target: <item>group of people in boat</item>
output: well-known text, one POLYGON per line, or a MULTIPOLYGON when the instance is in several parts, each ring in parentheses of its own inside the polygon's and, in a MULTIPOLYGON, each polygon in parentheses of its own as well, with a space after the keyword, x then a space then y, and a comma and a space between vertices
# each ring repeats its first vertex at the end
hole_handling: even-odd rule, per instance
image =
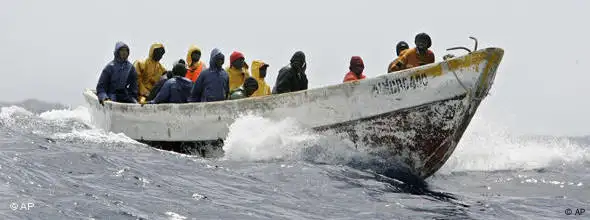
MULTIPOLYGON (((189 49, 185 60, 181 59, 175 62, 171 70, 167 70, 160 62, 165 53, 165 48, 163 44, 157 43, 152 44, 147 59, 135 61, 132 65, 128 60, 130 52, 129 46, 122 42, 117 42, 114 51, 114 59, 105 66, 101 74, 96 87, 96 91, 99 102, 112 101, 126 103, 153 104, 164 103, 209 102, 238 99, 257 96, 264 96, 306 90, 308 86, 308 79, 306 73, 306 58, 304 52, 298 51, 293 54, 288 64, 280 69, 275 85, 272 90, 265 81, 269 64, 261 60, 253 60, 250 66, 246 63, 244 54, 236 51, 230 54, 228 67, 222 68, 226 58, 222 51, 216 48, 211 51, 208 65, 201 60, 202 50, 193 44, 189 49)), ((388 65, 388 73, 394 72, 432 63, 436 60, 433 53, 430 49, 432 42, 429 36, 425 33, 421 33, 415 36, 415 47, 411 48, 406 42, 400 41, 396 46, 397 58, 388 65)), ((345 75, 343 82, 347 82, 365 79, 363 59, 359 56, 352 56, 350 60, 349 72, 345 75)))

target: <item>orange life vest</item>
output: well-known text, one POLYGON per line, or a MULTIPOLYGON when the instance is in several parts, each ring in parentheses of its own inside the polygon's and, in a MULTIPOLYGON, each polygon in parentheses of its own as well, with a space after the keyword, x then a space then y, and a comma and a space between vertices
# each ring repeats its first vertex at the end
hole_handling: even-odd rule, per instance
POLYGON ((192 68, 187 69, 187 73, 186 73, 185 77, 189 79, 193 82, 197 82, 196 81, 200 74, 202 70, 203 66, 202 62, 200 62, 197 64, 197 68, 193 69, 190 69, 192 68))

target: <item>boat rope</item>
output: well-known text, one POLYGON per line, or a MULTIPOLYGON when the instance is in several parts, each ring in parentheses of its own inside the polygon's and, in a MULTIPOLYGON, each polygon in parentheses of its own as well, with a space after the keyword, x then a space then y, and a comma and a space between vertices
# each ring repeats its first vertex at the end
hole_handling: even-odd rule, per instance
POLYGON ((463 87, 465 91, 469 94, 470 91, 469 90, 463 83, 459 78, 457 74, 453 71, 451 71, 455 77, 458 83, 463 87))

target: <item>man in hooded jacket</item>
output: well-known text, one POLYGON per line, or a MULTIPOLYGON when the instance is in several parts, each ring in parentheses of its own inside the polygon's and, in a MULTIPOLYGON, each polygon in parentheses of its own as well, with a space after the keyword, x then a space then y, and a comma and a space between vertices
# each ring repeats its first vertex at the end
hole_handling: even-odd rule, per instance
POLYGON ((139 103, 145 103, 147 97, 154 86, 166 70, 164 66, 159 62, 165 53, 164 46, 160 43, 155 43, 151 45, 148 58, 141 61, 137 61, 133 64, 138 75, 139 99, 139 103))
POLYGON ((248 71, 248 67, 245 61, 244 55, 241 52, 235 51, 230 55, 230 66, 225 69, 228 74, 229 78, 229 89, 234 90, 241 86, 250 75, 248 71))
POLYGON ((298 91, 302 90, 306 90, 308 87, 308 80, 305 72, 306 68, 305 54, 301 51, 297 51, 292 57, 290 61, 290 64, 280 69, 275 86, 273 89, 273 94, 278 94, 298 91))
POLYGON ((399 57, 393 61, 390 65, 388 69, 388 73, 416 67, 436 62, 435 61, 435 56, 433 52, 429 48, 431 47, 432 43, 430 36, 425 33, 420 33, 416 35, 415 40, 416 47, 402 51, 399 57))
POLYGON ((193 84, 191 80, 185 77, 186 72, 186 68, 185 64, 180 63, 176 63, 173 68, 172 72, 173 76, 172 78, 167 80, 162 87, 154 99, 148 103, 152 104, 165 103, 187 103, 193 84))
POLYGON ((124 42, 117 42, 114 51, 114 59, 106 65, 103 69, 96 87, 97 96, 100 103, 102 104, 108 100, 126 103, 137 103, 138 88, 137 81, 137 74, 131 63, 127 60, 129 55, 129 48, 124 42))
POLYGON ((188 51, 186 61, 187 59, 187 64, 188 68, 185 77, 190 79, 192 82, 196 82, 197 79, 202 71, 203 70, 207 68, 204 62, 200 60, 202 54, 200 49, 196 45, 192 45, 189 49, 188 51))
MULTIPOLYGON (((399 57, 401 53, 408 49, 409 49, 409 45, 404 41, 400 41, 396 46, 396 51, 397 57, 399 57)), ((397 61, 395 60, 388 65, 388 72, 392 72, 393 71, 392 68, 395 64, 393 64, 397 61)))
POLYGON ((252 77, 256 80, 258 84, 258 88, 252 95, 252 97, 270 95, 271 93, 271 89, 269 85, 265 82, 265 78, 267 74, 267 70, 269 66, 269 65, 260 60, 254 60, 252 63, 252 77))
POLYGON ((209 68, 203 71, 198 78, 193 87, 191 91, 191 95, 189 98, 189 102, 206 102, 221 101, 226 100, 229 94, 229 78, 227 73, 222 67, 224 60, 224 56, 219 49, 214 48, 211 53, 209 68))
POLYGON ((350 61, 349 71, 346 75, 343 81, 344 82, 359 80, 361 79, 365 79, 367 77, 363 74, 364 68, 364 63, 361 57, 359 56, 353 56, 350 61))

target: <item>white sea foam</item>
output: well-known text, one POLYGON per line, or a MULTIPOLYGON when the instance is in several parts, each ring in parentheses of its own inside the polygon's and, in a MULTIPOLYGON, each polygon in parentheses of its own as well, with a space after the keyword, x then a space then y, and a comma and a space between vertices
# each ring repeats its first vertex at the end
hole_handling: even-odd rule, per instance
POLYGON ((289 118, 279 121, 274 121, 255 115, 244 115, 230 125, 228 134, 224 147, 226 159, 235 160, 266 160, 282 158, 289 155, 297 154, 310 143, 316 140, 319 136, 303 129, 301 129, 295 121, 289 118))
POLYGON ((542 168, 557 164, 561 164, 576 163, 590 160, 590 151, 587 147, 581 146, 566 139, 539 139, 515 137, 506 132, 508 130, 499 125, 485 120, 481 118, 475 118, 452 156, 442 168, 440 172, 465 171, 485 171, 542 168))
POLYGON ((60 121, 61 120, 75 120, 86 124, 89 125, 91 124, 91 117, 87 107, 81 106, 80 106, 72 110, 68 109, 54 110, 47 111, 40 114, 39 117, 46 120, 60 121))

